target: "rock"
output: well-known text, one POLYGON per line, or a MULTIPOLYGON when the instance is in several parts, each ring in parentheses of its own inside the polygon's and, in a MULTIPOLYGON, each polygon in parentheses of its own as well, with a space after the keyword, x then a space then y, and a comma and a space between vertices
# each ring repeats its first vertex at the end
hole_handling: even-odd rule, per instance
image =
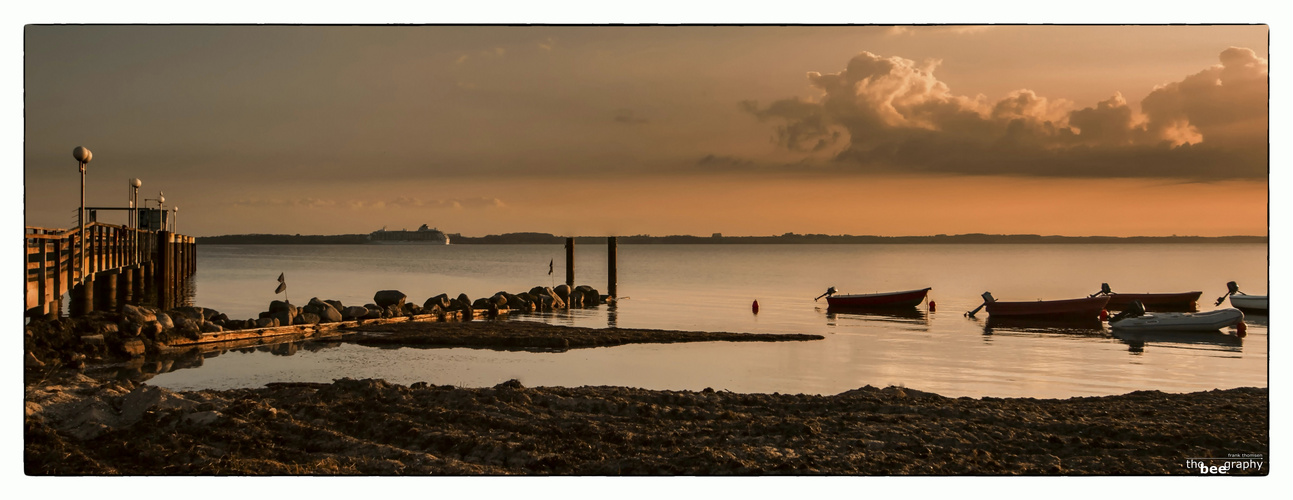
POLYGON ((471 309, 480 309, 487 310, 490 306, 494 305, 489 299, 481 298, 471 304, 471 309))
POLYGON ((122 309, 122 316, 126 321, 136 323, 141 325, 156 320, 155 314, 145 309, 128 304, 125 304, 122 309))
POLYGON ((295 312, 294 308, 290 309, 283 309, 271 314, 270 318, 276 321, 277 325, 284 326, 292 325, 298 316, 295 312))
POLYGON ((105 337, 100 334, 96 334, 92 335, 84 335, 80 337, 81 341, 86 344, 94 346, 101 346, 105 345, 105 337))
POLYGON ((197 412, 186 415, 182 419, 184 423, 199 426, 207 426, 215 423, 224 418, 222 414, 216 411, 203 411, 201 412, 197 412))
POLYGON ((204 314, 204 308, 191 306, 183 306, 181 307, 174 308, 167 312, 174 318, 178 316, 194 320, 198 322, 207 320, 204 314))
POLYGON ((297 316, 293 324, 309 324, 314 325, 320 323, 320 317, 316 314, 308 312, 303 312, 297 316))
POLYGON ((221 332, 224 330, 222 326, 217 325, 210 321, 204 321, 199 328, 202 333, 214 333, 221 332))
POLYGON ((159 321, 153 320, 142 325, 140 333, 145 338, 155 341, 160 334, 164 331, 164 327, 159 321))
POLYGON ((495 306, 500 308, 505 306, 508 304, 508 300, 504 293, 506 292, 500 292, 489 298, 489 302, 495 306))
POLYGON ((381 307, 385 308, 392 305, 396 305, 402 307, 408 297, 404 294, 396 290, 383 290, 377 292, 374 296, 374 303, 381 307))
POLYGON ((565 284, 562 284, 557 286, 554 290, 556 297, 560 298, 564 302, 570 302, 570 290, 569 286, 565 284))
POLYGON ((46 364, 35 356, 31 351, 27 351, 24 357, 24 366, 30 368, 35 368, 44 367, 46 364))
POLYGON ((143 341, 139 339, 129 339, 120 344, 119 349, 128 356, 133 357, 143 356, 146 351, 146 347, 143 341))
POLYGON ((277 319, 272 317, 263 317, 256 320, 256 328, 262 328, 275 327, 279 326, 277 319))
POLYGON ((447 294, 441 294, 427 299, 423 305, 423 309, 430 309, 433 305, 438 306, 443 310, 448 308, 450 304, 450 300, 447 294))
POLYGON ((128 321, 124 321, 118 325, 118 331, 121 336, 127 338, 135 338, 141 336, 143 325, 140 323, 128 321))
POLYGON ((458 302, 465 307, 469 307, 472 303, 471 299, 464 293, 460 293, 457 298, 458 302))
POLYGON ((270 313, 274 313, 279 312, 285 310, 293 310, 294 313, 296 308, 288 302, 275 300, 270 303, 269 310, 270 313))
POLYGON ((343 315, 329 304, 330 305, 319 314, 321 322, 328 323, 343 322, 343 315))
POLYGON ((369 310, 366 308, 358 306, 348 306, 341 313, 343 320, 354 320, 363 318, 369 314, 369 310))
POLYGON ((364 319, 371 319, 382 318, 384 310, 374 304, 367 304, 364 306, 368 312, 364 317, 364 319))
POLYGON ((218 313, 211 316, 208 320, 214 322, 219 323, 217 322, 227 321, 229 318, 223 313, 218 313))
POLYGON ((161 325, 164 330, 169 330, 175 328, 174 322, 170 316, 164 313, 157 313, 155 316, 157 323, 161 325))
POLYGON ((330 305, 339 312, 344 310, 346 307, 342 302, 335 300, 324 300, 324 302, 330 305))

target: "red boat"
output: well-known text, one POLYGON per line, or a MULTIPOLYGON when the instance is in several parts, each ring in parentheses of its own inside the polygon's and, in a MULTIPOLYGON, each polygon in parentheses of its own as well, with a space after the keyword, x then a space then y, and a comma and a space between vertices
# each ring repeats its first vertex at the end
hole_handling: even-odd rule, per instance
POLYGON ((1197 310, 1197 301, 1201 295, 1201 291, 1193 292, 1171 293, 1117 293, 1110 295, 1105 309, 1116 311, 1121 311, 1127 309, 1133 301, 1139 301, 1147 311, 1160 311, 1164 312, 1175 311, 1193 312, 1197 310))
POLYGON ((925 300, 927 293, 931 288, 893 292, 861 294, 834 295, 834 287, 831 287, 826 296, 829 308, 852 308, 856 309, 871 308, 906 308, 915 307, 925 300))
POLYGON ((1128 309, 1133 301, 1139 301, 1147 311, 1172 312, 1192 312, 1197 311, 1197 301, 1201 295, 1201 291, 1173 293, 1120 293, 1112 292, 1107 283, 1103 283, 1101 291, 1091 297, 1103 295, 1110 297, 1105 308, 1111 311, 1122 311, 1128 309))
POLYGON ((1020 318, 1070 319, 1093 318, 1098 318, 1110 298, 1103 296, 1064 300, 1041 300, 1026 302, 1022 301, 1014 302, 997 301, 986 291, 984 295, 986 311, 992 316, 1006 316, 1020 318))

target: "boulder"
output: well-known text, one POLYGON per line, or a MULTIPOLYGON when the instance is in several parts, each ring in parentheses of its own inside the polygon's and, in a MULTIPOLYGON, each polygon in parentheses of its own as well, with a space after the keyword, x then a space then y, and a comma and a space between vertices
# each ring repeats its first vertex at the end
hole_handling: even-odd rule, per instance
POLYGON ((274 313, 279 312, 283 310, 295 310, 296 308, 289 302, 275 300, 271 302, 269 308, 269 312, 274 313))
POLYGON ((155 313, 155 321, 161 325, 164 330, 170 330, 175 328, 175 324, 171 317, 167 314, 158 312, 159 313, 155 313))
POLYGON ((160 322, 153 320, 154 321, 149 321, 143 324, 140 332, 143 337, 156 342, 157 337, 164 331, 164 327, 160 322))
POLYGON ((150 321, 156 320, 155 314, 142 308, 127 304, 122 307, 122 316, 127 321, 139 324, 144 324, 150 321))
POLYGON ((256 320, 256 328, 264 328, 275 327, 279 326, 278 319, 271 317, 263 317, 256 320))
POLYGON ((367 308, 356 306, 348 306, 341 312, 343 320, 354 320, 364 318, 369 314, 369 310, 367 308))
POLYGON ((297 316, 293 324, 318 324, 320 321, 320 317, 316 314, 308 312, 303 312, 297 316))
POLYGON ((226 314, 222 313, 218 313, 211 316, 208 320, 214 322, 218 323, 223 321, 227 321, 229 319, 226 314))
POLYGON ((560 298, 563 302, 570 302, 570 290, 569 286, 565 284, 561 284, 554 288, 553 290, 556 295, 556 297, 560 298))
POLYGON ((282 309, 271 314, 270 318, 276 322, 278 326, 286 326, 294 324, 294 322, 298 315, 295 311, 295 307, 290 309, 282 309))
POLYGON ((374 303, 381 307, 385 308, 392 305, 396 305, 402 307, 408 297, 404 294, 396 290, 383 290, 377 292, 374 296, 374 303))
POLYGON ((364 319, 373 319, 382 318, 385 309, 379 307, 374 304, 367 304, 364 306, 368 312, 364 317, 364 319))
POLYGON ((205 321, 201 323, 200 330, 203 333, 210 333, 223 332, 224 328, 210 321, 205 321))
POLYGON ((132 321, 123 321, 118 326, 118 331, 122 338, 135 338, 140 336, 143 326, 141 323, 132 321))
POLYGON ((500 308, 505 307, 509 302, 504 292, 499 292, 493 296, 488 299, 490 304, 500 308))
POLYGON ((344 310, 346 307, 342 302, 335 300, 324 300, 324 302, 330 305, 339 312, 344 310))
POLYGON ((436 296, 429 298, 424 302, 423 307, 425 309, 429 309, 434 305, 439 306, 441 310, 448 308, 450 304, 450 300, 447 294, 441 294, 436 296))
POLYGON ((329 306, 318 313, 321 322, 326 323, 334 323, 343 321, 343 315, 329 304, 329 306))
POLYGON ((490 305, 494 305, 489 299, 481 298, 471 304, 471 309, 489 309, 490 305))
POLYGON ((173 318, 179 316, 199 322, 205 320, 204 313, 204 308, 192 306, 180 306, 167 311, 173 318))

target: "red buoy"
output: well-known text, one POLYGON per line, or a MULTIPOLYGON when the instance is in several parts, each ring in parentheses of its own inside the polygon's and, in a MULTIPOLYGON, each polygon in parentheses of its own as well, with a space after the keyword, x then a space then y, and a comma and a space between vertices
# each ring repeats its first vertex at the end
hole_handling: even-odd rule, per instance
POLYGON ((1246 337, 1246 323, 1241 321, 1236 327, 1237 331, 1237 336, 1241 338, 1246 337))
POLYGON ((1099 315, 1100 322, 1101 321, 1107 321, 1109 317, 1109 313, 1106 309, 1102 309, 1099 315))
POLYGON ((934 301, 929 301, 928 306, 929 313, 930 312, 935 312, 936 308, 936 305, 934 301))
POLYGON ((759 310, 759 305, 757 300, 754 300, 752 304, 752 310, 753 314, 758 314, 759 310))

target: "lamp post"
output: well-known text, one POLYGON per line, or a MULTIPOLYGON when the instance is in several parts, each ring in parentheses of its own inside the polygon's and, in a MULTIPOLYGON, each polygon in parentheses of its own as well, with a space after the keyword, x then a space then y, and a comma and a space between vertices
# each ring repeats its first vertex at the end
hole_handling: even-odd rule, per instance
POLYGON ((78 146, 72 151, 73 157, 79 162, 80 182, 80 205, 78 215, 80 263, 81 271, 80 280, 84 282, 85 276, 85 235, 85 176, 87 163, 91 161, 92 157, 92 152, 88 149, 82 146, 78 146))
POLYGON ((133 247, 134 263, 138 263, 140 259, 139 250, 139 237, 138 228, 139 224, 138 217, 138 191, 142 184, 141 180, 137 178, 133 178, 130 182, 132 188, 132 192, 130 202, 130 226, 134 236, 132 245, 133 247))
POLYGON ((177 232, 177 220, 179 208, 178 206, 174 206, 172 210, 173 214, 171 224, 171 232, 177 232))

